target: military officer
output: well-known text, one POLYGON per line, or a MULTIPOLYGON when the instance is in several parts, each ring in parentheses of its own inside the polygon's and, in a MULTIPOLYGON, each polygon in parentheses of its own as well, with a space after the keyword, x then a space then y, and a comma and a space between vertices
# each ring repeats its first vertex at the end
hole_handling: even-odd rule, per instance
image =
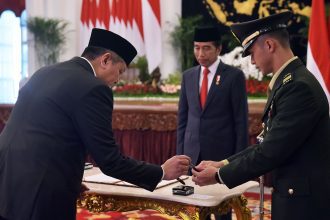
POLYGON ((329 214, 325 210, 329 209, 330 187, 330 125, 328 101, 318 81, 306 68, 302 61, 294 55, 290 48, 289 35, 286 27, 292 14, 288 11, 259 19, 232 25, 231 30, 243 45, 243 56, 251 55, 251 63, 256 65, 264 75, 274 73, 269 85, 270 91, 262 119, 265 125, 262 143, 248 147, 247 149, 220 162, 208 161, 203 161, 196 167, 200 172, 193 170, 193 181, 200 186, 219 183, 224 184, 231 188, 271 171, 273 176, 272 215, 272 220, 307 220, 314 219, 323 220, 330 219, 329 214))

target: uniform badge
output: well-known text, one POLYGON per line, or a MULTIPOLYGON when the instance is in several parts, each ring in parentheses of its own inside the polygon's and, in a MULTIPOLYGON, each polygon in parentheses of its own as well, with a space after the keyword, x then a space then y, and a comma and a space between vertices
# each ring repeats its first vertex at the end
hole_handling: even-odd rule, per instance
POLYGON ((283 82, 281 83, 285 84, 291 81, 292 79, 292 75, 293 74, 289 73, 285 75, 283 79, 283 82))
POLYGON ((220 83, 220 75, 217 75, 216 78, 216 85, 219 85, 220 83))

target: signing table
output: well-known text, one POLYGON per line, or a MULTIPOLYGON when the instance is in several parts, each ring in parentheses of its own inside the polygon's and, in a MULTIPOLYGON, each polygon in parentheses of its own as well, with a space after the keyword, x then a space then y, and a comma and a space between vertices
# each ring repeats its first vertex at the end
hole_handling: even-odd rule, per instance
MULTIPOLYGON (((192 182, 190 177, 186 177, 185 181, 187 185, 194 186, 195 193, 188 196, 180 196, 172 194, 172 188, 181 184, 178 181, 171 184, 158 188, 152 192, 137 187, 98 183, 84 182, 90 190, 80 197, 77 203, 78 207, 87 209, 93 212, 120 211, 125 211, 151 209, 173 216, 178 216, 183 219, 203 219, 211 213, 222 214, 229 212, 233 208, 238 220, 246 220, 251 219, 251 211, 246 207, 247 201, 242 195, 246 190, 259 185, 254 181, 250 181, 232 189, 228 189, 225 185, 218 184, 201 187, 197 186, 192 182)), ((100 173, 98 167, 85 171, 84 178, 100 173)))

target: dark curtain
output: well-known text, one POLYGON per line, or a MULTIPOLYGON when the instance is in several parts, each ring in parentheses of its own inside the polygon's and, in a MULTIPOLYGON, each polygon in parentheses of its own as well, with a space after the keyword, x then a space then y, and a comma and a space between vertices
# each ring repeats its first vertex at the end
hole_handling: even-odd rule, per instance
POLYGON ((120 147, 121 151, 126 155, 131 157, 135 159, 146 161, 151 163, 160 164, 164 163, 168 159, 176 154, 176 148, 175 150, 176 142, 176 131, 164 131, 142 130, 114 130, 115 139, 120 147))

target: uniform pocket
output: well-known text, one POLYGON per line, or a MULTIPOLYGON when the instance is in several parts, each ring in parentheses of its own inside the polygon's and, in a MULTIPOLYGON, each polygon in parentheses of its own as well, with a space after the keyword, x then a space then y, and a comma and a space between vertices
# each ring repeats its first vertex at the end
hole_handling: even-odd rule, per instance
POLYGON ((310 183, 308 178, 288 178, 286 179, 281 179, 277 180, 274 186, 274 191, 280 195, 281 196, 289 197, 304 196, 309 196, 310 194, 310 183))

